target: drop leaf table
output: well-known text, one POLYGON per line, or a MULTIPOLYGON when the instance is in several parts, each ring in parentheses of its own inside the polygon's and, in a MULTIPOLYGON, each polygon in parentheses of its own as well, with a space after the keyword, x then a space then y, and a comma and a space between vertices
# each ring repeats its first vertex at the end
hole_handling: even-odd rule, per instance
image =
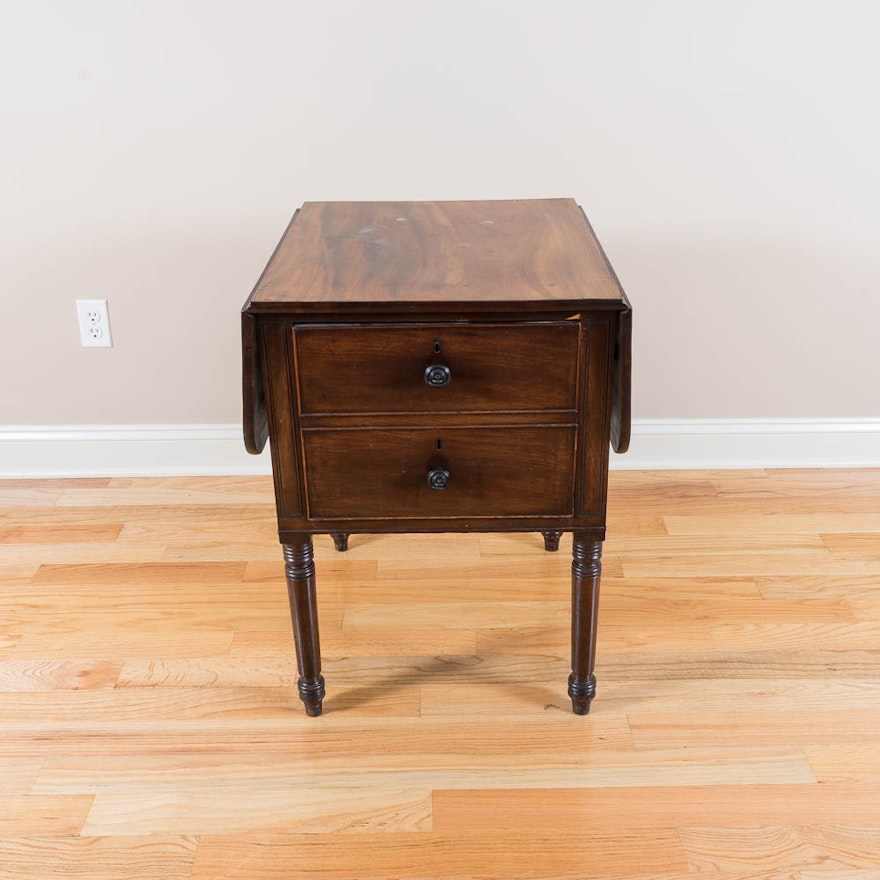
MULTIPOLYGON (((257 455, 270 437, 279 534, 283 548, 299 674, 298 689, 308 715, 320 715, 324 696, 312 535, 331 534, 338 550, 345 551, 350 533, 541 532, 548 551, 557 550, 562 532, 573 532, 571 673, 567 685, 574 712, 586 715, 595 692, 594 662, 602 542, 604 538, 609 449, 626 452, 630 430, 631 308, 582 210, 571 198, 492 201, 307 203, 297 211, 242 311, 244 433, 247 450, 257 455)), ((526 571, 518 593, 528 593, 526 571)))

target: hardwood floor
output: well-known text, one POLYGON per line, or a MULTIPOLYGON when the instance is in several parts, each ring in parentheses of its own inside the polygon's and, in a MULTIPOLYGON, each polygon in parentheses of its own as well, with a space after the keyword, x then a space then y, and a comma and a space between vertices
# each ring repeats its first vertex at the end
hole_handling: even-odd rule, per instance
POLYGON ((186 880, 332 880, 566 878, 761 880, 880 880, 880 470, 827 471, 623 472, 612 473, 597 662, 598 692, 589 717, 574 716, 567 699, 570 534, 558 554, 545 554, 541 535, 352 536, 348 553, 337 554, 329 537, 315 539, 327 694, 322 718, 306 718, 295 690, 295 660, 269 478, 199 478, 19 481, 0 484, 0 878, 186 880))

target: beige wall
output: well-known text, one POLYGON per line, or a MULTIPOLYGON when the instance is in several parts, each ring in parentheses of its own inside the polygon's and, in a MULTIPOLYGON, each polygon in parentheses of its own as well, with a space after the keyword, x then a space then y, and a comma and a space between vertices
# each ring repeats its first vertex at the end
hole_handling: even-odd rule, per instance
POLYGON ((880 176, 880 55, 875 51, 880 9, 872 2, 648 0, 526 3, 498 2, 187 2, 80 1, 8 5, 0 61, 0 280, 5 334, 0 351, 0 420, 7 425, 234 422, 239 419, 238 311, 293 209, 306 199, 577 197, 586 208, 636 308, 634 415, 638 418, 880 417, 877 332, 880 321, 880 176), (109 298, 115 349, 80 349, 73 300, 78 297, 109 298))

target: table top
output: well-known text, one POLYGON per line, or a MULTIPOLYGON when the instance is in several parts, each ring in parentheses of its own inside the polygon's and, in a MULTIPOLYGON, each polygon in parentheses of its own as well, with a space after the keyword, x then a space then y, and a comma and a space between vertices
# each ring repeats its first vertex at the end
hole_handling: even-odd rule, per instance
POLYGON ((307 202, 295 215, 251 295, 248 305, 254 312, 293 305, 375 304, 532 303, 610 306, 623 300, 621 288, 583 212, 572 198, 526 200, 390 202, 307 202))

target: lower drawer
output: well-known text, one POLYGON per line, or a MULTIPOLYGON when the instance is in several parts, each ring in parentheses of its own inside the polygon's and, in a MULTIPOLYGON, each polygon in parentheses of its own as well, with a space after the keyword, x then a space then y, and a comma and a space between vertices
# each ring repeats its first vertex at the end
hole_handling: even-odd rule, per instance
POLYGON ((574 425, 475 428, 419 429, 308 429, 303 434, 309 518, 406 519, 524 516, 561 516, 573 513, 574 425))

